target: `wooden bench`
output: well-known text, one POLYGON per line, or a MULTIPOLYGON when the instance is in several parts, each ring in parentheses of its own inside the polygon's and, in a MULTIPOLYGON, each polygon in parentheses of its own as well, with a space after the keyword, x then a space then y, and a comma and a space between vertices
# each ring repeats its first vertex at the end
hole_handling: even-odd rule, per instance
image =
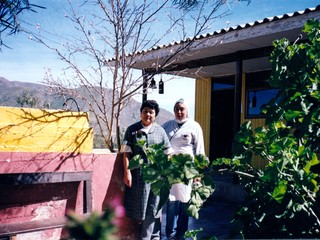
MULTIPOLYGON (((83 214, 92 212, 92 171, 83 171, 81 172, 56 172, 34 173, 22 173, 4 174, 0 174, 0 186, 5 186, 9 187, 15 185, 27 185, 40 184, 55 183, 78 182, 83 182, 83 214)), ((0 239, 10 239, 10 237, 18 234, 44 230, 64 227, 66 223, 66 217, 59 217, 57 218, 31 221, 19 223, 14 223, 0 224, 0 239)))

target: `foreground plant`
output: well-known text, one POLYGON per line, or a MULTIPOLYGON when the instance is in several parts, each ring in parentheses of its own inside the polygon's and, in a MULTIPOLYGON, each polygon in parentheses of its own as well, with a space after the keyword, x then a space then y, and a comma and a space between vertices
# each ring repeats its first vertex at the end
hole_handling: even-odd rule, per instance
POLYGON ((114 210, 108 207, 102 214, 95 212, 91 213, 90 215, 85 218, 75 214, 76 213, 71 213, 67 215, 67 219, 68 219, 66 227, 68 231, 70 239, 81 240, 116 240, 118 239, 115 234, 117 229, 113 219, 115 219, 114 210))
POLYGON ((286 39, 274 41, 274 50, 271 56, 272 72, 269 81, 272 86, 279 89, 279 95, 263 110, 267 115, 266 126, 252 130, 250 122, 245 123, 235 137, 232 159, 221 158, 214 161, 215 165, 228 165, 231 171, 240 175, 240 180, 248 192, 248 198, 244 205, 235 213, 234 221, 238 222, 244 238, 314 238, 319 237, 320 231, 319 184, 319 174, 320 120, 320 25, 319 21, 309 20, 305 25, 304 30, 307 34, 309 41, 305 43, 292 44, 286 39), (265 169, 257 169, 252 164, 252 156, 257 156, 266 163, 265 169))
POLYGON ((147 147, 144 140, 137 143, 144 151, 149 161, 149 164, 144 162, 140 155, 136 155, 133 159, 130 160, 129 169, 141 168, 144 181, 151 184, 151 188, 154 193, 160 197, 160 201, 158 209, 159 210, 163 207, 169 197, 170 189, 173 184, 180 183, 188 184, 195 179, 200 179, 200 181, 193 183, 191 198, 187 205, 187 213, 191 216, 197 218, 199 217, 199 211, 203 205, 204 202, 210 197, 214 190, 214 183, 208 173, 210 161, 205 155, 197 155, 193 158, 188 154, 180 154, 171 156, 170 158, 164 153, 162 144, 157 144, 147 147))
POLYGON ((122 201, 120 196, 116 196, 109 202, 109 206, 107 206, 103 213, 94 212, 86 216, 80 216, 75 214, 74 212, 70 212, 67 216, 67 221, 66 228, 69 234, 70 239, 81 240, 115 240, 120 239, 117 237, 118 231, 118 227, 120 224, 121 220, 125 215, 125 210, 121 203, 122 201))

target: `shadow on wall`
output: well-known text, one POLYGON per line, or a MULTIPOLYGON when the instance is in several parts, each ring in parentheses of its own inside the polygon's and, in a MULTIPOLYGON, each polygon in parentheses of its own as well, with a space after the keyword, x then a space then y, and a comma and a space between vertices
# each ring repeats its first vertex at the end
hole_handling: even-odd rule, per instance
POLYGON ((122 154, 118 154, 116 159, 111 173, 110 174, 110 182, 104 199, 102 205, 102 210, 107 206, 111 206, 115 209, 116 213, 123 212, 123 214, 117 222, 118 224, 118 236, 123 240, 133 240, 140 239, 139 233, 140 225, 135 221, 125 216, 124 207, 123 205, 124 201, 124 190, 125 186, 123 182, 123 165, 122 154))

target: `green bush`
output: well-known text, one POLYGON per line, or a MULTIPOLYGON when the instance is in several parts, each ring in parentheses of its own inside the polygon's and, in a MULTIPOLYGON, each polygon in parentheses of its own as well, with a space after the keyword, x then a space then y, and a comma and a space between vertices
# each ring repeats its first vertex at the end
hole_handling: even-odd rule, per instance
POLYGON ((271 55, 272 70, 269 80, 270 85, 280 89, 278 96, 267 105, 263 111, 266 115, 266 126, 252 130, 250 121, 245 123, 235 137, 232 159, 221 158, 213 162, 217 165, 228 165, 231 171, 238 173, 243 172, 240 176, 240 181, 245 187, 248 194, 248 198, 244 205, 235 213, 234 221, 238 223, 244 238, 318 238, 320 233, 319 184, 319 174, 320 120, 320 25, 318 20, 308 20, 303 31, 307 33, 308 41, 303 43, 296 43, 292 44, 286 39, 274 41, 274 49, 271 55), (253 156, 258 156, 267 162, 265 169, 257 169, 251 164, 253 156))
POLYGON ((160 196, 159 211, 164 205, 168 199, 171 187, 174 183, 181 183, 188 184, 195 179, 199 179, 201 181, 193 183, 191 198, 187 205, 187 213, 191 216, 198 218, 199 214, 198 213, 206 200, 210 197, 214 190, 214 183, 208 173, 208 168, 210 163, 208 158, 203 155, 197 155, 193 158, 188 154, 182 154, 174 155, 169 158, 163 151, 164 144, 157 144, 147 147, 145 141, 141 141, 137 144, 141 146, 148 158, 149 163, 144 163, 144 162, 140 155, 136 155, 129 163, 129 169, 141 168, 144 181, 151 184, 151 188, 155 195, 160 196))

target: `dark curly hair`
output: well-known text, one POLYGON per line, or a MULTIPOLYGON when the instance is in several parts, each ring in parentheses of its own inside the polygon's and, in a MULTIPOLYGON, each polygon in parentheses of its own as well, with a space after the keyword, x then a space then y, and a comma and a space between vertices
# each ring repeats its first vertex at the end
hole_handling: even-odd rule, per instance
POLYGON ((158 103, 154 100, 147 100, 143 102, 140 109, 140 113, 142 113, 142 110, 146 107, 152 109, 154 109, 156 114, 156 116, 157 116, 160 110, 158 103))

